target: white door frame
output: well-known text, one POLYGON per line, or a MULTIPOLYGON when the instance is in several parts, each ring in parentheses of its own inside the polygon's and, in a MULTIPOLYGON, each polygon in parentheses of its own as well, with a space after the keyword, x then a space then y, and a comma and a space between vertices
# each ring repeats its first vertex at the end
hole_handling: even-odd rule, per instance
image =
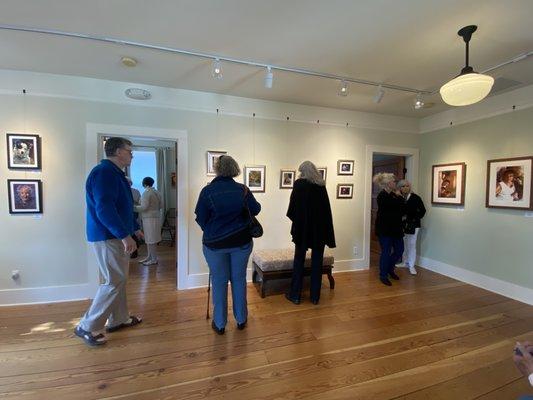
MULTIPOLYGON (((189 276, 188 265, 188 224, 189 218, 188 189, 188 143, 186 130, 165 129, 148 127, 141 127, 125 125, 117 125, 86 123, 86 177, 98 162, 98 135, 131 137, 145 137, 177 141, 177 157, 178 161, 177 170, 177 213, 176 224, 177 230, 176 234, 177 268, 177 289, 186 289, 189 285, 188 280, 189 276)), ((92 251, 88 248, 87 255, 87 266, 89 281, 95 290, 99 284, 98 267, 92 251)))
POLYGON ((370 249, 371 217, 372 172, 373 156, 376 153, 402 156, 406 157, 405 167, 407 170, 406 179, 410 181, 413 189, 416 193, 418 186, 419 164, 419 149, 415 148, 407 148, 371 145, 366 145, 365 180, 364 218, 364 263, 369 269, 370 261, 370 249))

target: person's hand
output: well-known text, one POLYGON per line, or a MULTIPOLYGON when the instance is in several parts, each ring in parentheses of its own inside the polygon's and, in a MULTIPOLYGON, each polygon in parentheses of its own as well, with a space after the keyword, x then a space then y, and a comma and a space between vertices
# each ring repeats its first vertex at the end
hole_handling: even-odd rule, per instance
POLYGON ((144 239, 144 235, 142 231, 143 230, 138 229, 140 230, 135 231, 135 236, 139 239, 144 239))
POLYGON ((124 249, 125 253, 130 254, 134 252, 137 248, 137 246, 134 240, 131 236, 127 236, 121 240, 124 246, 124 249))
POLYGON ((520 343, 518 341, 515 347, 515 352, 513 358, 515 364, 522 374, 526 377, 533 373, 533 355, 530 353, 533 352, 533 345, 528 342, 520 343), (517 349, 521 354, 522 355, 517 355, 517 349))

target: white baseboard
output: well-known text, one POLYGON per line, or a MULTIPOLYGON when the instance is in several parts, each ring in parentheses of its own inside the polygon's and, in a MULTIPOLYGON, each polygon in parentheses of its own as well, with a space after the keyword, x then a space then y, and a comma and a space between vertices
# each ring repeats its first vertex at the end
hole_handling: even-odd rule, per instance
POLYGON ((424 268, 452 278, 490 291, 521 302, 531 305, 533 305, 533 289, 521 286, 505 281, 475 272, 459 267, 443 263, 429 258, 418 257, 418 265, 424 268))
POLYGON ((6 306, 30 304, 49 303, 82 300, 93 298, 96 290, 94 285, 88 283, 84 284, 28 288, 21 288, 0 290, 0 306, 6 306))
POLYGON ((357 271, 361 270, 365 270, 369 268, 369 262, 363 258, 359 258, 357 259, 335 260, 334 264, 333 273, 340 272, 357 271))

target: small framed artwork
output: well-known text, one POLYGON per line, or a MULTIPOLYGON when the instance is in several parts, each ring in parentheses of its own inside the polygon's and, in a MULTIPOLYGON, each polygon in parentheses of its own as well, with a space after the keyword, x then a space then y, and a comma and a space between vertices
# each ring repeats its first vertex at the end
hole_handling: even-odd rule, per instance
POLYGON ((20 179, 21 180, 8 179, 8 192, 9 210, 10 214, 42 214, 42 184, 40 180, 20 179))
POLYGON ((354 173, 354 160, 338 160, 338 169, 337 174, 340 175, 353 175, 354 173))
POLYGON ((8 133, 6 136, 7 138, 8 160, 8 169, 33 170, 37 170, 41 169, 41 143, 39 135, 13 134, 8 133))
POLYGON ((337 187, 337 199, 349 199, 353 198, 353 184, 338 184, 337 187))
POLYGON ((265 192, 265 182, 266 166, 244 166, 244 184, 249 188, 251 192, 265 192))
POLYGON ((280 189, 289 189, 293 188, 295 179, 296 171, 294 170, 285 169, 281 169, 280 172, 280 189))
POLYGON ((432 204, 464 205, 466 174, 466 163, 453 163, 449 164, 432 165, 432 204))
POLYGON ((170 177, 171 185, 172 187, 176 187, 177 181, 177 179, 176 172, 171 172, 170 177))
POLYGON ((528 157, 488 160, 487 166, 486 206, 492 208, 501 208, 533 210, 533 201, 531 192, 533 183, 532 173, 533 155, 528 157))
POLYGON ((326 182, 327 174, 327 167, 318 167, 317 169, 321 176, 324 181, 325 182, 326 182))
POLYGON ((207 164, 207 174, 208 176, 212 176, 216 175, 214 168, 215 164, 220 156, 228 154, 227 153, 227 151, 208 151, 206 152, 207 164))

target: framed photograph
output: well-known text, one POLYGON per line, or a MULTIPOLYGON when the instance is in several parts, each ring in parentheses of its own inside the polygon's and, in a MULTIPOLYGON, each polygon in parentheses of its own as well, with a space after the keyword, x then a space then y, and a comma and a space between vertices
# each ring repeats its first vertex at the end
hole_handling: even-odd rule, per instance
POLYGON ((451 164, 447 164, 433 165, 432 170, 432 204, 464 205, 466 174, 466 163, 453 163, 451 164))
POLYGON ((338 169, 337 174, 340 175, 353 175, 354 173, 354 160, 338 160, 338 169))
POLYGON ((323 180, 326 182, 327 174, 327 167, 317 167, 318 171, 320 174, 323 180))
POLYGON ((295 170, 281 169, 280 172, 280 189, 289 189, 293 188, 295 179, 296 172, 295 170))
POLYGON ((171 172, 170 177, 171 185, 172 187, 176 187, 177 181, 177 179, 176 172, 171 172))
POLYGON ((533 201, 531 193, 533 182, 532 173, 533 155, 528 157, 488 160, 487 166, 486 206, 492 208, 501 208, 533 210, 533 201))
POLYGON ((228 154, 227 153, 227 151, 208 151, 206 152, 207 164, 207 173, 205 173, 209 176, 213 176, 216 175, 214 168, 216 162, 220 156, 228 154))
POLYGON ((20 179, 21 180, 8 179, 8 192, 9 210, 10 214, 42 214, 42 184, 40 180, 20 179))
POLYGON ((265 184, 266 166, 244 166, 244 184, 249 188, 251 192, 265 192, 265 184))
POLYGON ((337 199, 349 199, 353 198, 353 184, 338 184, 337 187, 337 199))
POLYGON ((39 135, 13 134, 8 133, 6 136, 7 138, 8 160, 8 169, 33 170, 37 170, 41 169, 41 143, 39 135))

